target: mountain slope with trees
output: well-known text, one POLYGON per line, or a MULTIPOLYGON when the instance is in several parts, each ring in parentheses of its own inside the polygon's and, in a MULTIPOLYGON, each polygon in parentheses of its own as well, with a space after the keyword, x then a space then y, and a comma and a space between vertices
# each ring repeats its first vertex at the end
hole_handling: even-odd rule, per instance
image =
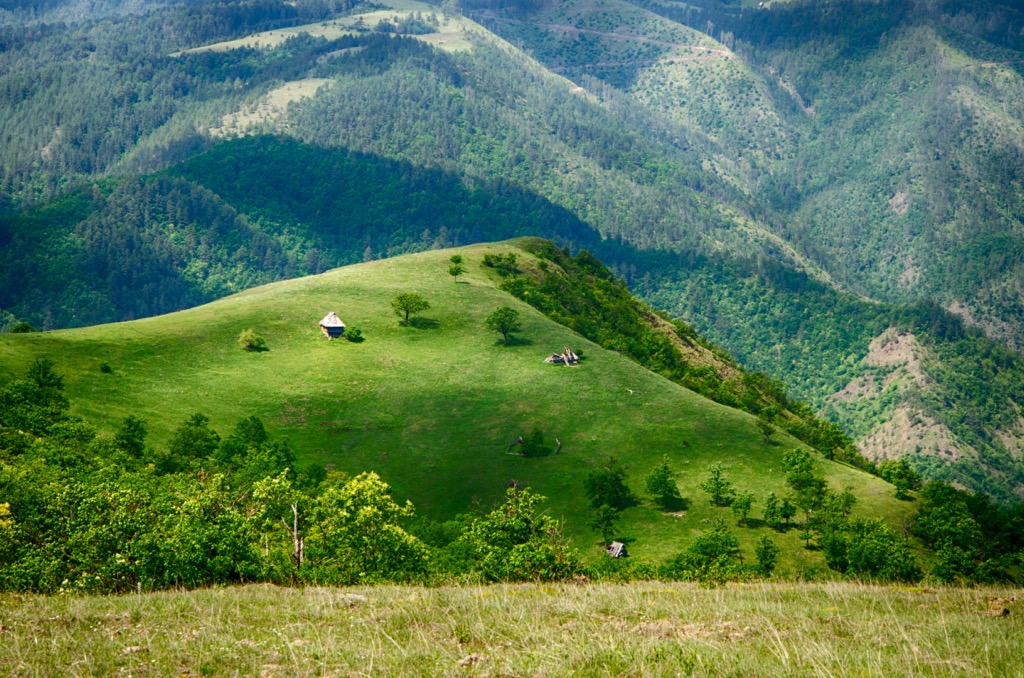
POLYGON ((401 4, 397 26, 448 18, 461 10, 459 50, 421 26, 403 37, 377 26, 378 14, 340 2, 93 3, 99 12, 83 18, 75 1, 16 7, 1 18, 0 84, 4 95, 0 234, 2 326, 64 327, 138 317, 188 307, 247 287, 359 260, 448 245, 533 233, 592 250, 645 299, 692 324, 749 366, 790 383, 792 393, 845 426, 873 455, 924 454, 922 470, 1008 499, 1021 490, 1020 333, 1020 135, 1019 10, 999 3, 790 3, 649 2, 401 4), (843 395, 875 369, 870 345, 911 324, 928 377, 907 387, 851 399, 843 395), (238 133, 270 132, 301 141, 223 140, 224 117, 255 108, 288 83, 331 83, 238 133), (231 39, 305 25, 319 29, 341 17, 345 31, 292 38, 265 49, 231 39))
MULTIPOLYGON (((609 274, 590 258, 556 254, 527 241, 459 249, 467 271, 455 282, 446 270, 452 251, 438 251, 355 265, 316 276, 259 287, 195 309, 144 320, 72 330, 0 336, 7 416, 24 418, 5 422, 2 492, 16 522, 26 520, 27 500, 52 486, 31 474, 101 478, 105 463, 126 463, 143 490, 165 473, 212 479, 225 473, 219 493, 291 469, 290 482, 312 488, 326 466, 351 475, 375 470, 402 500, 411 498, 419 514, 437 522, 500 500, 511 481, 548 497, 549 512, 566 518, 565 531, 585 553, 597 553, 585 480, 616 458, 632 498, 623 504, 613 536, 632 537, 631 553, 656 561, 683 549, 687 536, 705 520, 734 521, 730 509, 711 505, 698 487, 710 464, 720 463, 731 482, 760 500, 769 492, 787 496, 784 457, 801 454, 837 494, 849 489, 857 498, 854 515, 884 517, 894 525, 913 509, 879 478, 814 453, 779 428, 767 444, 754 416, 708 400, 550 320, 500 287, 515 279, 484 263, 486 257, 500 257, 527 275, 550 273, 577 291, 602 288, 601 277, 609 274), (667 458, 688 508, 677 516, 645 498, 643 478, 667 458), (327 340, 315 325, 327 310, 336 310, 349 329, 360 328, 363 341, 327 340), (518 311, 521 327, 508 342, 484 326, 487 316, 504 305, 518 311), (430 304, 404 324, 390 306, 397 294, 414 291, 430 304), (584 357, 578 366, 545 364, 545 357, 568 346, 584 357), (265 350, 244 350, 236 340, 245 329, 261 336, 265 350), (259 433, 248 456, 228 445, 233 436, 244 442, 259 433), (520 437, 534 445, 521 451, 512 444, 520 437), (45 382, 47 402, 31 395, 45 382), (27 496, 19 490, 25 482, 39 488, 27 496)), ((657 342, 657 334, 618 334, 632 311, 605 288, 592 311, 575 313, 576 319, 591 318, 599 343, 639 355, 628 341, 657 342)), ((753 522, 735 535, 749 554, 764 533, 780 545, 784 568, 814 567, 821 554, 803 549, 792 516, 775 531, 753 522)), ((526 298, 555 289, 549 281, 526 298)), ((586 299, 558 293, 556 299, 586 299)))

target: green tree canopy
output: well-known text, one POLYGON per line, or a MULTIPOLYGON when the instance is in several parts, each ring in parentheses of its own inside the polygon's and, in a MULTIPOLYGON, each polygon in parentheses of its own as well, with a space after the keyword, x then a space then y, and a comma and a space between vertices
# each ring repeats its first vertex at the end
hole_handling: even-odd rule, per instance
POLYGON ((316 501, 312 511, 314 526, 308 541, 308 554, 319 569, 331 574, 333 579, 343 581, 401 580, 424 570, 428 553, 426 546, 403 529, 400 522, 414 515, 412 503, 398 504, 392 497, 390 488, 375 472, 361 474, 347 481, 340 478, 329 485, 316 501))
POLYGON ((626 471, 614 457, 608 457, 605 464, 601 467, 590 472, 584 480, 584 490, 593 507, 598 508, 605 504, 617 510, 623 509, 634 504, 635 499, 632 493, 625 483, 626 471))
POLYGON ((748 516, 755 501, 754 495, 749 492, 740 492, 733 500, 731 506, 733 512, 737 517, 739 525, 746 525, 748 516))
POLYGON ((883 479, 894 485, 896 499, 910 499, 909 492, 919 490, 922 485, 922 479, 918 471, 909 464, 906 459, 901 458, 897 460, 885 460, 879 466, 879 470, 883 479))
POLYGON ((204 459, 213 455, 217 450, 220 444, 221 438, 210 426, 210 418, 198 412, 192 415, 175 430, 168 445, 168 449, 171 455, 179 459, 204 459))
POLYGON ((430 308, 429 302, 420 295, 415 293, 407 292, 399 293, 391 303, 393 309, 396 315, 403 318, 403 324, 409 325, 410 314, 419 313, 430 308))
POLYGON ((256 352, 263 351, 267 349, 266 341, 264 337, 251 328, 247 328, 240 333, 238 337, 238 343, 244 350, 256 352))
POLYGON ((663 455, 661 463, 645 478, 645 488, 648 493, 653 496, 661 508, 666 511, 675 509, 683 502, 676 481, 675 474, 669 464, 668 455, 663 455))
POLYGON ((710 468, 708 477, 701 483, 700 488, 709 494, 711 498, 711 503, 717 506, 728 506, 732 502, 736 492, 735 488, 732 482, 725 478, 721 463, 715 463, 710 468))
POLYGON ((578 554, 568 546, 562 535, 558 521, 539 511, 538 506, 545 498, 527 489, 508 488, 506 495, 506 501, 488 514, 473 521, 461 540, 468 546, 477 569, 490 581, 560 580, 574 576, 581 568, 578 554))
POLYGON ((509 336, 514 333, 522 330, 522 326, 519 312, 512 308, 507 306, 502 306, 497 309, 485 319, 485 325, 490 329, 498 332, 502 334, 504 344, 507 345, 509 336))

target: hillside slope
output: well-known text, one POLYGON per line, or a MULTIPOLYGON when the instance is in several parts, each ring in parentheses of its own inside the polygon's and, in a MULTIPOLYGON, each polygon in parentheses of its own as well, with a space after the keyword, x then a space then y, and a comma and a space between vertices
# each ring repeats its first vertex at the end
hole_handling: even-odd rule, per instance
MULTIPOLYGON (((612 454, 627 466, 630 486, 642 495, 642 479, 666 454, 679 474, 679 484, 689 507, 678 516, 662 513, 645 502, 625 510, 619 533, 633 540, 633 554, 660 558, 675 552, 709 520, 734 520, 727 508, 713 508, 697 486, 712 463, 721 462, 736 485, 757 495, 785 490, 780 457, 799 443, 780 433, 772 445, 765 445, 752 416, 705 399, 558 325, 498 288, 499 276, 480 264, 485 253, 515 252, 525 266, 536 259, 513 243, 461 248, 469 272, 457 283, 446 273, 450 249, 355 265, 314 276, 256 288, 195 309, 134 322, 44 333, 0 336, 0 375, 7 379, 22 373, 36 357, 50 357, 65 376, 66 392, 78 413, 108 432, 128 413, 146 418, 151 432, 150 444, 162 448, 174 427, 195 411, 206 413, 221 432, 246 415, 258 415, 273 435, 287 438, 304 463, 329 464, 348 473, 375 470, 425 515, 439 520, 497 501, 513 479, 549 497, 549 511, 566 518, 566 530, 584 550, 595 544, 582 479, 612 454), (522 313, 524 329, 508 347, 483 326, 483 318, 500 305, 511 305, 522 313), (529 458, 505 453, 511 442, 535 428, 563 444, 558 454, 529 458), (432 304, 409 327, 401 326, 390 309, 390 301, 401 291, 416 291, 432 304), (331 309, 367 337, 362 343, 325 340, 315 325, 331 309), (236 336, 250 326, 264 335, 270 350, 252 354, 237 347, 236 336), (547 355, 568 346, 586 357, 578 367, 556 367, 542 362, 547 355)), ((859 499, 855 513, 901 521, 912 507, 893 498, 891 487, 859 470, 821 459, 816 463, 835 489, 851 487, 859 499)), ((772 535, 784 546, 789 568, 815 563, 821 556, 801 548, 795 532, 772 535)), ((740 541, 748 551, 765 528, 740 530, 740 541)))
POLYGON ((900 436, 888 435, 894 418, 921 416, 938 423, 952 453, 917 462, 926 472, 1008 500, 1024 491, 1021 357, 1013 352, 1020 323, 1020 64, 1019 11, 1000 2, 840 2, 736 3, 608 0, 552 3, 466 0, 456 9, 403 0, 385 10, 317 0, 183 3, 111 3, 91 3, 105 12, 81 21, 79 1, 47 3, 66 24, 11 19, 0 34, 0 87, 10 105, 0 110, 8 136, 0 151, 0 212, 14 212, 0 219, 0 329, 22 320, 47 329, 142 317, 191 306, 262 283, 381 256, 530 234, 593 250, 638 293, 726 347, 744 364, 788 383, 794 395, 833 417, 881 456, 932 449, 930 427, 902 426, 900 436), (832 398, 867 369, 870 344, 894 327, 932 343, 924 386, 861 404, 832 398), (245 137, 269 132, 301 142, 245 137), (136 175, 172 165, 168 176, 136 175), (906 328, 907 315, 926 319, 906 328))

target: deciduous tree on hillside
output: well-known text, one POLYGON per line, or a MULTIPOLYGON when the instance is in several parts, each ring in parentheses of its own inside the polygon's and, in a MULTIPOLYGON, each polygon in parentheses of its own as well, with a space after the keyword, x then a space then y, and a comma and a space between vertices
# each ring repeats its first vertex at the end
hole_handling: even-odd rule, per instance
POLYGON ((395 314, 403 318, 403 324, 408 325, 410 320, 410 315, 421 312, 430 308, 430 303, 419 294, 406 292, 398 294, 391 304, 395 314))
POLYGON ((701 483, 700 487, 711 496, 711 503, 717 506, 727 506, 731 504, 736 494, 736 490, 732 482, 725 478, 722 467, 720 463, 716 463, 709 469, 709 476, 701 483))
POLYGON ((503 343, 507 346, 509 337, 513 333, 522 331, 522 325, 519 319, 519 312, 512 308, 507 306, 502 306, 489 315, 485 320, 485 324, 489 329, 501 333, 503 337, 503 343))

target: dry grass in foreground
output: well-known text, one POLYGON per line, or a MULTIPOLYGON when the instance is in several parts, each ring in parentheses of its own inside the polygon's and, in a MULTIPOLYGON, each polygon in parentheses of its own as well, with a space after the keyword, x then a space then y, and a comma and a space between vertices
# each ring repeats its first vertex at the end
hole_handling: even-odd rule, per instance
POLYGON ((113 597, 46 597, 7 595, 0 598, 0 673, 7 675, 516 675, 915 675, 1024 676, 1024 606, 1020 590, 884 587, 844 583, 731 585, 713 590, 686 584, 647 582, 623 585, 507 585, 430 588, 389 586, 343 589, 258 586, 113 597), (990 615, 990 598, 1016 596, 1007 616, 990 615))

